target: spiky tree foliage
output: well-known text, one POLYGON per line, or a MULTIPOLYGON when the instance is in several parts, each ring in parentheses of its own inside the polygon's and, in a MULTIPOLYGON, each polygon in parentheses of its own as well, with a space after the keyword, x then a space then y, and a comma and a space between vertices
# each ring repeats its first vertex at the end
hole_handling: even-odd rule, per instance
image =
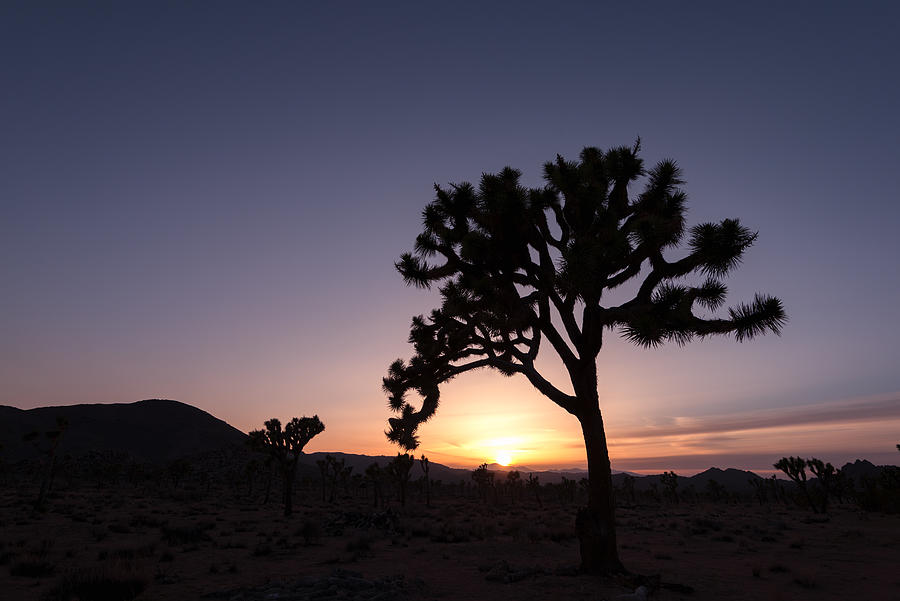
POLYGON ((409 338, 416 352, 409 361, 395 360, 383 382, 394 417, 389 420, 388 438, 408 450, 418 447, 417 428, 438 410, 440 385, 467 371, 488 367, 506 375, 520 374, 557 405, 578 418, 584 434, 590 478, 589 502, 577 519, 583 568, 591 573, 621 570, 615 536, 609 456, 599 403, 596 359, 608 332, 616 332, 637 345, 650 348, 671 340, 680 345, 695 338, 731 334, 740 342, 769 331, 779 333, 786 317, 780 300, 762 295, 728 309, 724 317, 709 316, 725 302, 725 278, 758 236, 734 218, 685 228, 686 197, 679 167, 668 159, 645 171, 637 144, 605 151, 585 147, 577 162, 558 158, 544 166, 545 187, 528 189, 520 184, 520 172, 511 168, 482 176, 479 186, 466 183, 435 187, 436 197, 423 211, 423 229, 412 252, 402 255, 396 266, 408 285, 439 288, 443 303, 428 316, 414 317, 409 338), (537 369, 538 352, 547 345, 560 358, 569 375, 567 384, 554 384, 537 369), (638 279, 637 294, 621 304, 603 303, 606 294, 638 279), (629 184, 646 175, 644 190, 635 196, 629 195, 629 184), (684 257, 671 261, 663 255, 683 243, 684 257), (409 391, 422 397, 418 407, 407 399, 409 391))
POLYGON ((292 512, 293 498, 293 486, 295 478, 297 464, 306 444, 325 429, 324 425, 315 414, 313 417, 295 417, 282 428, 280 420, 274 418, 264 422, 265 429, 251 431, 249 441, 251 446, 257 450, 269 454, 278 465, 282 474, 283 482, 284 516, 290 516, 292 512))
POLYGON ((814 513, 818 513, 816 506, 809 492, 807 485, 807 478, 805 470, 807 463, 802 457, 783 457, 772 466, 783 472, 798 486, 809 506, 814 513))

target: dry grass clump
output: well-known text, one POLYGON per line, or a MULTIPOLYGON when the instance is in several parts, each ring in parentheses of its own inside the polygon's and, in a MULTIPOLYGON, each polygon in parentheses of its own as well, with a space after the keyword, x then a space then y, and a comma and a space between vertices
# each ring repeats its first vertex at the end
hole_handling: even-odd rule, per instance
POLYGON ((103 601, 129 601, 135 598, 145 590, 149 583, 149 579, 143 574, 134 569, 130 564, 118 564, 114 566, 106 566, 92 569, 75 571, 64 576, 44 597, 44 601, 73 601, 80 600, 103 601))

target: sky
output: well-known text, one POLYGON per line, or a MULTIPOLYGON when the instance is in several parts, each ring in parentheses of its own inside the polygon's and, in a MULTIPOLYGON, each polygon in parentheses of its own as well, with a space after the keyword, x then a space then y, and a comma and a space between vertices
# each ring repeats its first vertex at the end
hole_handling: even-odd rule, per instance
MULTIPOLYGON (((406 287, 392 265, 421 229, 421 211, 433 198, 433 183, 471 181, 509 165, 522 170, 526 185, 541 186, 541 165, 558 154, 575 159, 582 147, 630 145, 640 135, 646 165, 673 157, 685 172, 689 224, 738 217, 760 236, 729 280, 729 305, 763 292, 783 299, 790 320, 782 333, 741 344, 724 338, 645 351, 610 336, 598 359, 600 399, 615 470, 693 473, 713 465, 766 471, 783 455, 816 456, 838 465, 857 458, 896 464, 900 429, 900 372, 898 368, 900 220, 900 83, 898 77, 900 6, 890 2, 696 3, 504 2, 333 2, 83 2, 3 2, 0 8, 0 403, 21 407, 168 398, 193 404, 247 432, 269 418, 318 414, 327 428, 306 450, 395 454, 383 433, 389 413, 380 382, 390 362, 413 352, 407 341, 410 319, 437 306, 436 293, 406 287)), ((584 449, 577 421, 519 379, 481 372, 466 374, 443 387, 441 410, 421 430, 422 452, 447 465, 472 466, 502 458, 524 466, 584 467, 584 449)), ((550 379, 566 389, 563 370, 546 359, 550 379)))

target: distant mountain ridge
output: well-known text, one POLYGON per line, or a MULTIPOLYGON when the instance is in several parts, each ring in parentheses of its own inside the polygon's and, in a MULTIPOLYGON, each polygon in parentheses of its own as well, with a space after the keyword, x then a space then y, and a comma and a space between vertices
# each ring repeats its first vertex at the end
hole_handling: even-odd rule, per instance
MULTIPOLYGON (((214 452, 230 447, 249 453, 245 445, 248 435, 205 411, 191 405, 174 400, 150 399, 132 403, 92 404, 43 407, 25 410, 0 404, 0 458, 8 463, 34 457, 36 452, 32 444, 22 441, 23 435, 33 431, 44 432, 55 427, 57 417, 65 418, 69 425, 59 449, 61 455, 79 456, 93 451, 124 453, 139 461, 160 464, 179 458, 214 452)), ((750 481, 761 477, 750 471, 712 467, 691 477, 681 476, 678 485, 703 490, 712 479, 732 492, 750 492, 754 489, 750 481)), ((353 473, 363 473, 372 462, 384 467, 394 456, 374 456, 337 452, 305 453, 300 462, 302 471, 311 477, 318 474, 317 461, 328 455, 344 459, 346 466, 353 466, 353 473)), ((502 466, 496 463, 488 465, 498 482, 505 478, 505 473, 515 470, 525 474, 534 473, 542 484, 558 484, 565 478, 576 481, 588 476, 586 470, 578 468, 567 470, 536 470, 523 466, 502 466)), ((450 467, 430 461, 430 475, 432 479, 447 482, 471 481, 472 469, 450 467)), ((627 475, 634 477, 636 490, 649 490, 655 485, 662 489, 660 475, 643 475, 613 470, 613 483, 620 486, 627 475)), ((883 468, 863 459, 840 468, 852 479, 858 481, 865 477, 877 476, 883 468)), ((421 475, 421 469, 418 461, 413 473, 421 475)))
POLYGON ((44 432, 54 428, 58 417, 66 418, 68 427, 58 449, 60 454, 82 455, 91 451, 127 453, 138 460, 154 463, 162 463, 176 458, 210 451, 233 445, 242 445, 248 435, 197 407, 173 400, 151 399, 132 403, 88 404, 43 407, 26 410, 0 405, 0 442, 3 446, 2 457, 11 462, 35 456, 33 445, 22 440, 23 435, 32 431, 44 432))

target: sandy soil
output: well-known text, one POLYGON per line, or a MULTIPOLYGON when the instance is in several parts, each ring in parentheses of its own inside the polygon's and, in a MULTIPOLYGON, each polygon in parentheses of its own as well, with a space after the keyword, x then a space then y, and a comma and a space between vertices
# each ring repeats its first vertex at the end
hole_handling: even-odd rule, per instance
MULTIPOLYGON (((334 505, 320 503, 312 490, 301 496, 294 516, 284 518, 276 501, 263 506, 244 501, 217 501, 215 497, 186 499, 127 491, 86 490, 55 495, 46 512, 34 513, 26 501, 10 491, 0 495, 0 598, 18 601, 63 598, 65 590, 81 590, 83 599, 92 597, 85 583, 92 580, 133 582, 143 589, 137 600, 232 599, 488 599, 492 601, 553 599, 603 600, 634 591, 636 580, 600 579, 576 574, 578 550, 573 530, 575 507, 550 504, 541 509, 531 502, 490 506, 476 499, 436 499, 431 509, 416 498, 406 507, 374 508, 366 499, 346 499, 334 505)), ((649 599, 730 600, 900 600, 900 516, 865 514, 849 506, 838 507, 826 518, 781 505, 763 506, 748 504, 661 505, 619 509, 619 540, 623 562, 634 573, 659 576, 663 586, 653 591, 649 599)))

